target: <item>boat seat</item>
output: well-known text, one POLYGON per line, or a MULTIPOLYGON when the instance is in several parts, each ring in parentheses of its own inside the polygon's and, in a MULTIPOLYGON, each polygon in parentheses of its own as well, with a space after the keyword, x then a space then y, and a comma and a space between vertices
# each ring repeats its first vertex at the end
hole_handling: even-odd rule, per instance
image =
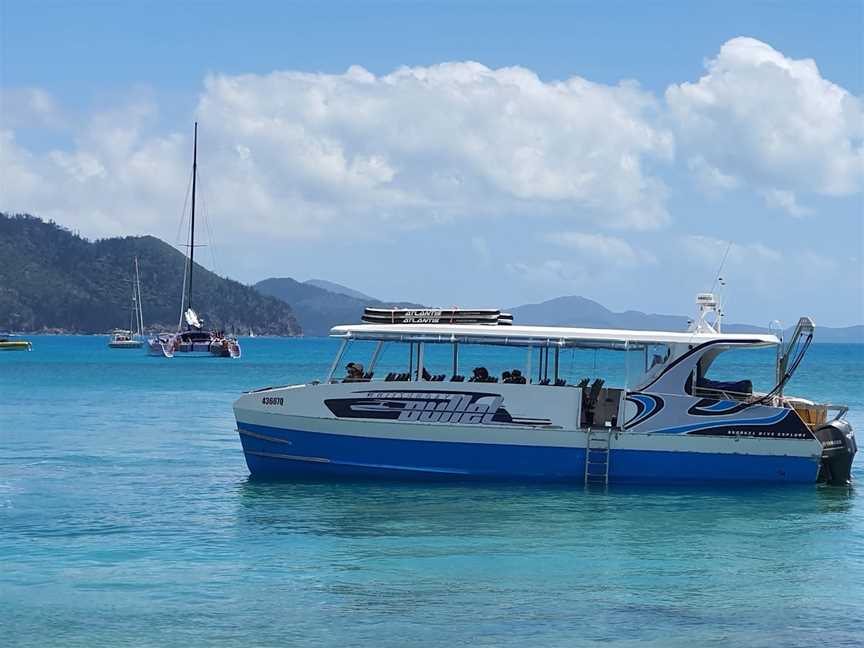
POLYGON ((591 379, 586 377, 581 380, 580 381, 576 386, 583 389, 587 387, 591 379))
POLYGON ((389 372, 385 378, 385 381, 392 381, 394 380, 396 376, 395 372, 389 372))
POLYGON ((696 386, 699 388, 718 391, 731 392, 739 394, 752 395, 753 391, 752 380, 730 381, 718 381, 702 377, 697 380, 696 386))
POLYGON ((545 378, 538 382, 539 385, 548 385, 550 384, 550 380, 549 378, 545 378))
POLYGON ((373 378, 374 374, 374 372, 369 371, 371 372, 366 372, 363 377, 364 380, 370 380, 373 378))
POLYGON ((557 386, 565 386, 566 384, 566 380, 564 379, 558 378, 557 380, 556 378, 554 385, 557 386))
POLYGON ((454 375, 451 379, 452 382, 464 382, 465 378, 463 375, 454 375))

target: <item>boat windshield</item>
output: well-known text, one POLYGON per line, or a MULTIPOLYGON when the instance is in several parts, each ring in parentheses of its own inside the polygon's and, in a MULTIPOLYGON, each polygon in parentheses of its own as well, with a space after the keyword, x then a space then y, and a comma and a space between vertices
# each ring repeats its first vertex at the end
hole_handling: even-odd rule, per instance
POLYGON ((500 344, 468 344, 440 341, 429 342, 397 341, 345 340, 332 365, 327 382, 358 382, 379 381, 480 382, 583 387, 598 380, 608 384, 631 385, 644 380, 644 375, 662 371, 672 356, 670 345, 636 345, 626 349, 585 348, 550 346, 512 346, 500 344))

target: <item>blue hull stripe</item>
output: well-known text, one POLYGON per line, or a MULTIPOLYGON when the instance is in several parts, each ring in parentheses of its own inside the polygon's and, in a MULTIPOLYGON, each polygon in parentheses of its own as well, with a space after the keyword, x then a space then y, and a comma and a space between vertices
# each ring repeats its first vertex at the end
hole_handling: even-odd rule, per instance
MULTIPOLYGON (((363 478, 578 482, 584 482, 585 451, 581 448, 424 441, 351 436, 283 429, 239 422, 238 427, 250 473, 259 477, 283 479, 302 478, 363 478)), ((610 453, 609 472, 610 482, 668 483, 673 482, 788 482, 811 483, 815 481, 818 468, 817 460, 804 457, 632 450, 614 449, 610 453)))
POLYGON ((791 410, 784 410, 773 416, 759 419, 746 419, 724 420, 713 421, 709 423, 704 422, 700 423, 657 430, 653 433, 674 434, 679 434, 702 429, 708 429, 718 427, 743 426, 746 425, 772 425, 779 422, 788 415, 791 410))
POLYGON ((718 401, 718 402, 708 406, 697 408, 704 411, 719 412, 734 409, 742 404, 737 401, 718 401))

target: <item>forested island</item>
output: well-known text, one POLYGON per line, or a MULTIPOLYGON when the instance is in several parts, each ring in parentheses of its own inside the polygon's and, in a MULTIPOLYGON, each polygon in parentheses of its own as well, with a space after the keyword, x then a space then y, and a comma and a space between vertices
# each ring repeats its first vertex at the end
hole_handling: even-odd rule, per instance
MULTIPOLYGON (((138 258, 145 325, 151 331, 176 329, 180 316, 180 299, 185 257, 174 247, 152 236, 113 238, 90 241, 54 223, 29 215, 0 213, 0 330, 32 332, 103 333, 113 328, 128 327, 132 292, 133 258, 138 258)), ((288 304, 276 298, 263 295, 251 287, 215 274, 197 264, 194 273, 194 307, 205 320, 205 325, 241 333, 251 330, 263 335, 300 335, 301 328, 288 304)))

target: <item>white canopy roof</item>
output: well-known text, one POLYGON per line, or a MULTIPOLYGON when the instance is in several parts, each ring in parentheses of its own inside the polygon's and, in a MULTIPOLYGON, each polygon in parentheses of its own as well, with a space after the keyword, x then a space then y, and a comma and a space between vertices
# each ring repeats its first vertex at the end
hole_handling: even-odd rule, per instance
POLYGON ((629 346, 638 346, 648 344, 689 344, 696 345, 711 341, 727 341, 731 343, 749 343, 755 346, 770 346, 779 344, 779 339, 775 335, 680 332, 644 331, 606 329, 534 326, 468 325, 440 324, 358 324, 337 326, 331 329, 331 336, 356 339, 435 342, 458 342, 526 346, 548 346, 610 348, 623 348, 625 343, 629 346))

